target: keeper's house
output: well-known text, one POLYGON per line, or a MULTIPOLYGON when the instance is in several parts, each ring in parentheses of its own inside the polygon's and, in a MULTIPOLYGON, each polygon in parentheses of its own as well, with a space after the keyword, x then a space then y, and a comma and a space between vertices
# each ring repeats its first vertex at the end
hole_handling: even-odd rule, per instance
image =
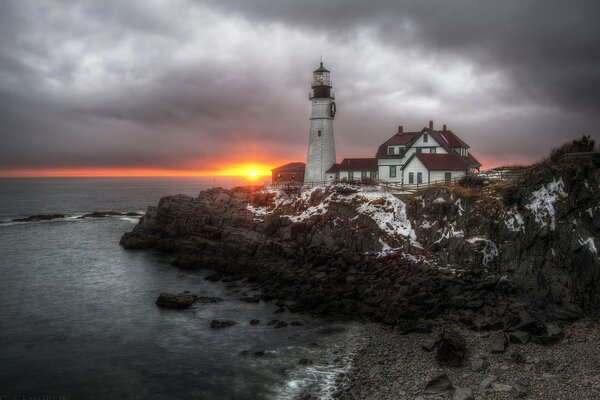
POLYGON ((380 181, 401 183, 407 185, 424 184, 434 182, 447 181, 464 176, 480 169, 481 165, 469 150, 469 146, 455 134, 444 125, 442 130, 433 130, 433 121, 430 121, 428 126, 417 132, 404 132, 402 126, 398 127, 398 132, 385 142, 379 146, 376 156, 378 171, 378 177, 380 181))

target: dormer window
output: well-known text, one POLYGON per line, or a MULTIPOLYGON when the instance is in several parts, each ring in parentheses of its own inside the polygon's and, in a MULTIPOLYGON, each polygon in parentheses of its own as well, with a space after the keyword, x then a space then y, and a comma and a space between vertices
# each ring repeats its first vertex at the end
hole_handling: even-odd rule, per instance
POLYGON ((455 148, 455 149, 461 156, 466 157, 468 154, 468 150, 465 148, 455 148))
POLYGON ((393 155, 395 154, 395 150, 394 147, 390 146, 388 148, 388 155, 393 155))

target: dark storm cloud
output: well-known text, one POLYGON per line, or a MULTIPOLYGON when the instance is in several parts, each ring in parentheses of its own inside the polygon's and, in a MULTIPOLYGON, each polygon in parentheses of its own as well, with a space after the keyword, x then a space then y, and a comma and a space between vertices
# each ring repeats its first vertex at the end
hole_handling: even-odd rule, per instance
POLYGON ((322 54, 332 73, 340 107, 336 125, 338 156, 367 156, 402 123, 418 130, 430 119, 449 124, 470 143, 475 154, 485 160, 521 161, 542 156, 549 148, 578 135, 598 132, 600 101, 600 28, 594 19, 600 10, 597 2, 529 1, 510 2, 350 1, 183 1, 115 1, 47 2, 12 1, 0 3, 0 167, 91 166, 140 166, 154 168, 207 168, 218 159, 300 159, 304 158, 309 105, 306 98, 311 71, 322 54))

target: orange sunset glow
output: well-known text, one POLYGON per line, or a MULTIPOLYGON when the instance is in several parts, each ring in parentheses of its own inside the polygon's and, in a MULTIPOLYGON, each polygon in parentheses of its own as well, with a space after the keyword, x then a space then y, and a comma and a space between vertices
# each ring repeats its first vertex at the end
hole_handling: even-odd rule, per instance
POLYGON ((0 170, 0 177, 112 177, 198 177, 221 176, 244 177, 251 181, 271 175, 271 169, 282 163, 265 164, 252 162, 233 164, 225 166, 221 169, 207 170, 189 170, 142 168, 65 168, 42 168, 12 169, 0 170))

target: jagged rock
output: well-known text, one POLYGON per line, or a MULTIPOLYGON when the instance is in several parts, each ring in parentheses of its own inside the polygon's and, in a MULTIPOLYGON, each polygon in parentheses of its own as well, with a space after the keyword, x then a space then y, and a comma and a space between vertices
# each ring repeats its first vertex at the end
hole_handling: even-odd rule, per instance
POLYGON ((424 350, 428 351, 428 352, 433 350, 438 343, 440 339, 437 337, 435 338, 429 338, 422 341, 421 346, 424 350))
POLYGON ((466 340, 457 332, 446 328, 442 334, 441 340, 439 342, 436 357, 438 364, 444 366, 450 366, 457 367, 461 365, 465 356, 466 350, 466 340))
POLYGON ((111 216, 131 216, 129 217, 141 216, 142 214, 135 212, 126 212, 104 211, 93 211, 95 212, 85 214, 81 216, 78 217, 78 219, 95 218, 103 218, 111 216))
POLYGON ((66 218, 64 214, 43 214, 39 215, 34 215, 23 218, 19 218, 11 220, 14 222, 34 222, 50 220, 62 218, 66 218))
POLYGON ((540 334, 544 330, 544 326, 543 322, 533 317, 531 314, 524 310, 519 311, 519 320, 518 324, 514 328, 514 330, 527 332, 534 335, 540 334))
POLYGON ((504 333, 501 332, 493 334, 490 338, 490 351, 493 353, 503 353, 506 349, 506 339, 504 333))
POLYGON ((533 336, 531 340, 536 343, 546 346, 549 346, 557 343, 563 339, 565 335, 563 330, 555 324, 546 324, 546 333, 542 335, 537 336, 533 336))
POLYGON ((279 321, 273 326, 276 328, 283 328, 288 326, 287 322, 283 321, 279 321))
POLYGON ((479 385, 479 390, 482 391, 490 390, 493 383, 497 381, 497 377, 494 375, 490 375, 482 380, 479 385))
POLYGON ((261 322, 257 319, 251 319, 249 323, 251 324, 249 325, 257 325, 261 322))
POLYGON ((494 392, 508 392, 511 390, 511 386, 509 385, 496 382, 493 382, 491 386, 494 392))
POLYGON ((482 357, 475 357, 471 362, 470 368, 472 372, 479 372, 487 370, 487 369, 490 365, 489 361, 486 359, 482 357))
POLYGON ((471 388, 455 388, 452 394, 452 396, 451 400, 474 400, 474 398, 473 393, 471 388))
POLYGON ((510 390, 511 395, 516 398, 522 398, 527 396, 529 392, 530 388, 530 383, 524 380, 516 380, 512 382, 510 390))
POLYGON ((516 330, 518 331, 510 332, 509 335, 509 339, 510 343, 525 344, 531 339, 531 334, 527 332, 520 330, 516 330))
POLYGON ((442 374, 435 376, 428 381, 426 385, 424 390, 424 394, 430 395, 446 393, 452 391, 453 387, 447 375, 448 374, 442 374))
POLYGON ((210 326, 211 328, 216 329, 220 329, 229 327, 235 325, 235 321, 229 320, 212 320, 210 326))
POLYGON ((161 307, 177 309, 183 309, 191 307, 196 300, 196 296, 186 293, 173 294, 167 293, 161 293, 156 301, 156 304, 161 307))
POLYGON ((301 359, 300 359, 298 363, 301 365, 312 365, 313 363, 313 361, 309 359, 305 358, 301 359))

